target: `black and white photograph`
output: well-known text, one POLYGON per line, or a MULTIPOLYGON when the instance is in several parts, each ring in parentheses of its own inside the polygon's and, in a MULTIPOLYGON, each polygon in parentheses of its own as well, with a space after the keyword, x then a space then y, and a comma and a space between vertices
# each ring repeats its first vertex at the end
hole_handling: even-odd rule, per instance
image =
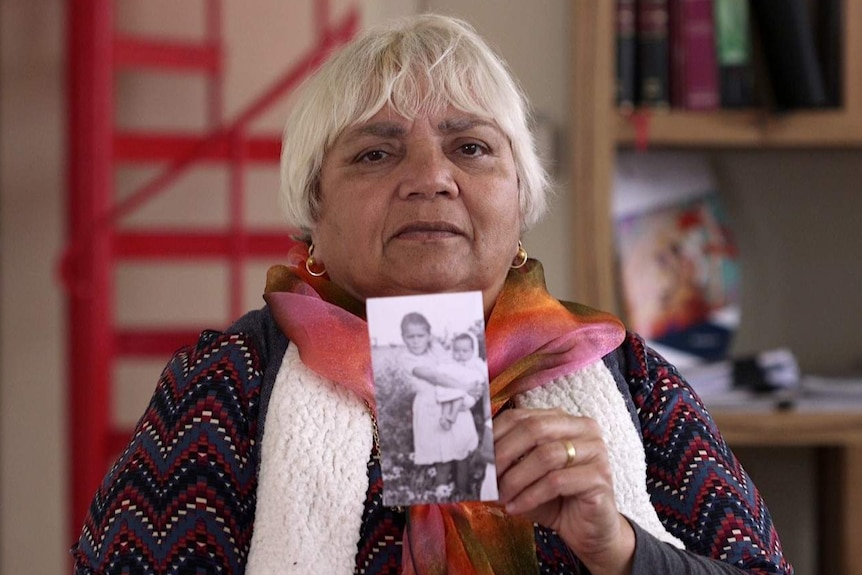
POLYGON ((498 499, 491 418, 488 373, 485 348, 483 307, 480 291, 443 294, 371 298, 366 302, 377 410, 385 505, 391 506, 464 501, 489 501, 498 499))

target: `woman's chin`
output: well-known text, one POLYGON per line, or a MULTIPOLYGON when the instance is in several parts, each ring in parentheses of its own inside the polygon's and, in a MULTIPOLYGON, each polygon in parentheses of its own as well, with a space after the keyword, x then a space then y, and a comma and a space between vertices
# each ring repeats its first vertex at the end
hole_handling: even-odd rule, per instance
POLYGON ((386 250, 380 259, 375 261, 366 260, 364 265, 355 265, 350 268, 351 275, 337 277, 332 275, 333 280, 348 287, 353 286, 352 292, 361 298, 433 293, 477 291, 487 292, 502 284, 508 267, 491 257, 492 265, 482 264, 477 254, 463 246, 448 246, 443 249, 386 250))
POLYGON ((406 294, 436 293, 474 290, 481 288, 472 285, 471 278, 452 273, 451 270, 440 270, 427 273, 419 271, 398 279, 392 284, 396 290, 401 289, 406 294))
POLYGON ((477 287, 463 287, 477 281, 477 275, 470 264, 470 257, 461 252, 455 253, 451 250, 428 250, 423 253, 404 253, 395 258, 387 258, 382 267, 383 273, 392 280, 393 286, 400 286, 412 292, 419 293, 432 293, 450 291, 465 291, 469 289, 481 289, 477 287))

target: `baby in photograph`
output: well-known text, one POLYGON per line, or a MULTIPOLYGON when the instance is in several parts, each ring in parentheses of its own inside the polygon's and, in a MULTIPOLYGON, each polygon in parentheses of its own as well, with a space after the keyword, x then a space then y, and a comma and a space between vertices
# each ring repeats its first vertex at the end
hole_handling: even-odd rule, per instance
POLYGON ((476 403, 479 392, 487 382, 487 371, 484 364, 475 354, 475 345, 473 337, 465 332, 456 336, 452 342, 452 355, 453 363, 442 362, 439 367, 440 372, 463 384, 463 388, 456 388, 441 386, 436 387, 435 392, 437 401, 441 406, 440 424, 443 429, 449 430, 456 419, 460 410, 469 410, 476 403))

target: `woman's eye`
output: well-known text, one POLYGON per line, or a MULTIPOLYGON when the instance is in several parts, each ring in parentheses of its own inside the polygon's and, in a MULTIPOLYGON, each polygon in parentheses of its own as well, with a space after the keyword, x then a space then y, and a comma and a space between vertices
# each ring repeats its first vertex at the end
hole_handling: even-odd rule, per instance
POLYGON ((476 143, 467 143, 459 147, 461 153, 467 156, 471 156, 471 157, 484 155, 487 151, 487 148, 480 144, 476 143))
POLYGON ((387 153, 381 150, 372 150, 362 154, 358 158, 358 162, 373 163, 378 162, 385 159, 388 155, 387 153))

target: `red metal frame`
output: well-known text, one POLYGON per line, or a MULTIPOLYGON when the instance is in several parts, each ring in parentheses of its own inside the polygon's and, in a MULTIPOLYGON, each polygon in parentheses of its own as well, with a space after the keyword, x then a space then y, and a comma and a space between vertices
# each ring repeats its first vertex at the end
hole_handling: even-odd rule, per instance
POLYGON ((91 223, 100 219, 110 210, 112 182, 111 151, 112 116, 104 111, 113 109, 112 90, 112 0, 72 0, 70 4, 68 26, 69 145, 67 222, 69 237, 77 244, 65 259, 64 272, 67 290, 67 363, 70 377, 68 394, 72 510, 70 519, 80 528, 86 498, 91 497, 103 471, 109 431, 110 390, 108 363, 99 359, 102 353, 111 354, 110 317, 112 290, 110 268, 111 230, 105 226, 94 228, 91 223))
POLYGON ((259 96, 231 122, 222 121, 223 65, 221 0, 205 0, 206 38, 199 44, 114 35, 113 0, 68 0, 68 202, 67 209, 68 245, 61 263, 61 276, 67 292, 67 347, 70 456, 70 534, 76 536, 85 512, 111 458, 125 445, 131 430, 114 427, 111 416, 112 374, 117 357, 163 357, 197 338, 198 329, 121 329, 114 322, 113 269, 118 260, 140 259, 225 260, 229 267, 230 317, 242 314, 242 269, 250 257, 278 258, 284 255, 291 243, 288 231, 250 229, 244 218, 245 172, 250 162, 278 162, 280 139, 248 135, 247 128, 254 119, 294 88, 308 73, 323 61, 333 46, 352 38, 359 25, 358 9, 351 10, 336 26, 330 23, 328 0, 314 0, 314 23, 318 41, 311 51, 259 96), (183 73, 203 73, 208 77, 207 116, 211 129, 204 135, 123 131, 115 129, 113 93, 115 70, 148 68, 183 73), (118 230, 117 223, 159 194, 188 169, 202 162, 215 162, 230 166, 229 225, 225 232, 194 230, 118 230), (164 170, 121 202, 114 202, 114 169, 117 164, 132 162, 168 162, 164 170))

